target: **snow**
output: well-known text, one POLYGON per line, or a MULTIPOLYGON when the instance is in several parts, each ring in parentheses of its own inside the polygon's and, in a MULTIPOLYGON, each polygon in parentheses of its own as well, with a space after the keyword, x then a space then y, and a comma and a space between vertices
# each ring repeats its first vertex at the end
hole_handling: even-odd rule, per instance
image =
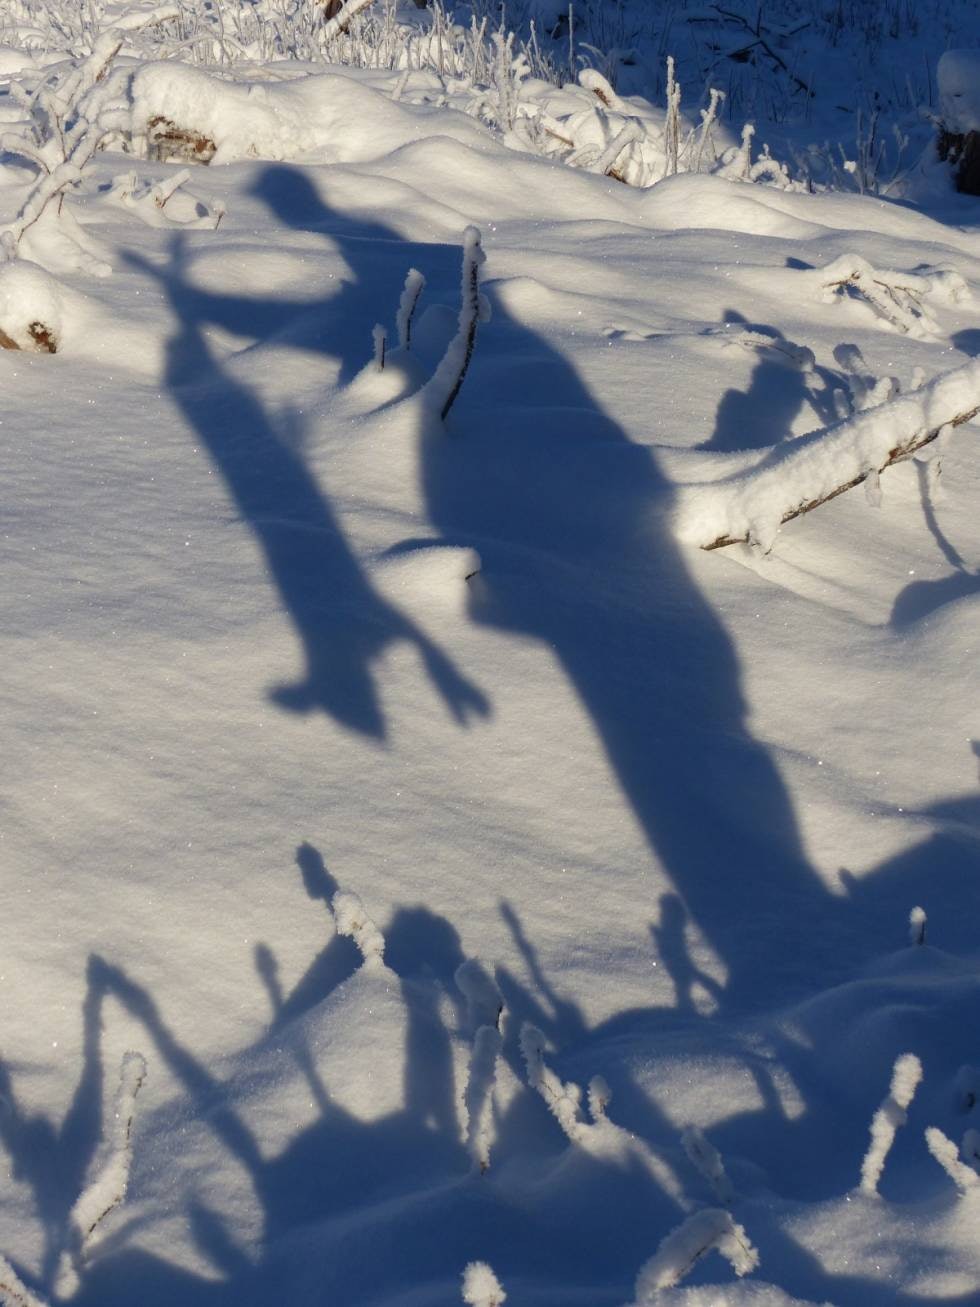
POLYGON ((417 42, 363 67, 397 32, 376 4, 326 51, 272 5, 223 5, 224 54, 201 6, 147 30, 124 4, 76 8, 13 0, 0 17, 0 222, 11 235, 60 145, 30 95, 83 97, 108 134, 0 266, 0 382, 2 668, 0 1150, 0 1296, 19 1304, 445 1307, 462 1302, 601 1307, 914 1307, 976 1298, 978 1255, 978 634, 980 486, 975 450, 980 389, 976 201, 956 195, 922 125, 898 191, 814 172, 812 194, 792 151, 856 160, 854 98, 878 78, 883 140, 924 60, 980 37, 971 7, 949 0, 914 34, 831 33, 821 11, 796 36, 784 2, 761 15, 774 50, 818 88, 811 103, 758 48, 744 63, 715 51, 746 39, 736 20, 676 9, 676 75, 683 90, 676 176, 658 42, 595 12, 620 52, 559 85, 483 46, 485 77, 460 55, 471 36, 442 32, 455 64, 419 67, 436 16, 398 5, 417 42), (693 49, 731 76, 700 173, 684 148, 704 109, 693 49), (144 138, 154 116, 210 139, 213 155, 169 158, 144 138), (84 89, 100 15, 130 24, 108 76, 84 89), (788 521, 784 516, 866 473, 866 483, 788 521), (752 159, 729 157, 751 112, 752 159), (886 467, 896 449, 936 430, 938 439, 886 467), (754 542, 708 550, 724 534, 754 542))

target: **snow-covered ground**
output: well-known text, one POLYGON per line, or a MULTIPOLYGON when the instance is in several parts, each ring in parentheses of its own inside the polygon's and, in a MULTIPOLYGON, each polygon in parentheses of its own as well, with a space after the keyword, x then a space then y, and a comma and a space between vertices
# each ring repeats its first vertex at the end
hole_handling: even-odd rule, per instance
MULTIPOLYGON (((219 70, 123 55, 89 94, 115 134, 79 165, 80 185, 27 229, 17 219, 60 144, 26 137, 24 98, 48 67, 65 87, 65 51, 42 47, 19 0, 0 63, 0 224, 18 237, 0 271, 0 330, 23 348, 0 350, 1 603, 0 987, 0 1303, 421 1307, 520 1304, 897 1307, 980 1301, 980 707, 980 486, 975 423, 963 424, 877 476, 891 450, 980 406, 980 201, 954 195, 946 171, 927 161, 907 200, 740 180, 724 163, 630 187, 596 167, 602 149, 565 162, 466 108, 460 87, 434 92, 433 74, 274 63, 219 70), (463 354, 464 240, 483 295, 471 363, 445 422, 438 416, 463 354), (161 118, 216 147, 212 164, 159 159, 161 118), (778 529, 785 512, 869 471, 864 483, 778 529), (728 530, 756 543, 702 549, 728 530)), ((579 89, 530 88, 553 122, 594 112, 590 79, 579 89)), ((636 104, 649 150, 670 170, 670 113, 636 104)))

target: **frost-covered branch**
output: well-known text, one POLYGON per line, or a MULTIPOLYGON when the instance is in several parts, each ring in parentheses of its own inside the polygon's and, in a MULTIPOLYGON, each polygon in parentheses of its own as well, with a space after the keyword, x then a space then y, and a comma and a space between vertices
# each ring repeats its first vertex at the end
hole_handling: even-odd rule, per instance
POLYGON ((91 53, 66 75, 57 74, 41 83, 27 102, 32 121, 26 132, 4 136, 4 147, 35 163, 39 175, 15 219, 0 229, 0 243, 7 258, 15 257, 23 235, 35 225, 56 200, 60 205, 65 192, 80 184, 83 171, 106 141, 119 127, 118 111, 123 107, 116 78, 110 76, 113 63, 131 33, 178 18, 181 8, 175 4, 123 14, 94 40, 91 53))
POLYGON ((570 1140, 574 1142, 581 1140, 583 1133, 589 1129, 581 1114, 581 1089, 572 1082, 565 1083, 545 1064, 543 1055, 545 1042, 544 1034, 532 1024, 525 1022, 520 1031, 520 1044, 529 1086, 538 1092, 570 1140))
POLYGON ((406 350, 411 349, 412 327, 419 300, 426 283, 424 275, 415 268, 411 268, 407 275, 399 303, 396 320, 396 328, 399 348, 406 350))
POLYGON ((637 1278, 635 1294, 637 1303, 643 1307, 656 1302, 661 1291, 677 1285, 702 1256, 715 1248, 729 1261, 737 1276, 741 1277, 754 1270, 759 1264, 758 1254, 741 1226, 736 1224, 729 1212, 721 1209, 705 1209, 694 1213, 663 1239, 656 1253, 641 1269, 637 1278))
POLYGON ((332 909, 338 934, 352 938, 362 955, 366 968, 375 969, 383 966, 385 943, 382 933, 368 914, 359 896, 351 891, 340 891, 332 898, 332 909))
POLYGON ((110 1150, 103 1167, 82 1193, 72 1209, 71 1221, 84 1249, 98 1226, 113 1209, 123 1201, 127 1189, 132 1156, 131 1139, 136 1097, 145 1079, 147 1070, 146 1061, 140 1053, 131 1051, 124 1055, 120 1071, 120 1081, 115 1098, 110 1135, 110 1150))
POLYGON ((489 1168, 493 1103, 492 1098, 498 1058, 502 1047, 502 1038, 495 1026, 483 1025, 477 1030, 474 1038, 467 1083, 464 1093, 464 1102, 468 1116, 467 1149, 474 1164, 483 1173, 489 1168))
POLYGON ((34 1294, 25 1286, 8 1261, 0 1254, 0 1302, 5 1307, 47 1307, 46 1303, 34 1294))
POLYGON ((373 0, 347 0, 342 8, 332 17, 325 22, 320 35, 321 42, 325 45, 335 37, 346 31, 352 19, 359 13, 373 3, 373 0))
POLYGON ((878 1185, 888 1153, 892 1146, 897 1129, 906 1123, 906 1113, 922 1077, 922 1065, 914 1054, 904 1054, 897 1059, 894 1065, 889 1093, 875 1113, 870 1126, 870 1144, 862 1164, 860 1190, 869 1194, 876 1194, 878 1185))
POLYGON ((937 439, 948 429, 962 425, 980 413, 980 361, 975 360, 919 388, 842 421, 829 428, 789 441, 773 450, 752 470, 723 481, 684 487, 681 492, 676 525, 681 538, 708 551, 747 541, 770 549, 780 526, 834 499, 937 439))
POLYGON ((682 1145, 690 1161, 710 1186, 718 1201, 727 1206, 733 1201, 734 1192, 731 1182, 726 1172, 721 1155, 699 1128, 692 1126, 683 1131, 681 1137, 682 1145))
POLYGON ((961 1194, 980 1189, 980 1175, 959 1158, 959 1152, 954 1142, 937 1127, 928 1127, 924 1133, 930 1153, 946 1172, 961 1194))
POLYGON ((485 261, 481 234, 476 227, 470 226, 465 230, 461 287, 461 306, 458 319, 458 329, 428 385, 439 409, 441 419, 445 420, 460 390, 472 357, 478 324, 484 312, 479 289, 479 270, 485 261))
POLYGON ((945 298, 957 302, 968 298, 969 292, 963 279, 957 274, 946 271, 918 274, 876 269, 860 256, 847 253, 810 276, 818 276, 826 301, 848 294, 856 294, 865 299, 877 316, 901 333, 916 337, 927 336, 937 330, 937 325, 921 303, 926 296, 937 291, 945 298))
POLYGON ((63 1254, 58 1276, 58 1291, 60 1296, 66 1296, 73 1292, 77 1281, 77 1268, 82 1263, 96 1231, 105 1219, 125 1198, 132 1160, 132 1130, 136 1098, 145 1079, 147 1069, 145 1060, 141 1054, 131 1051, 123 1056, 120 1072, 120 1081, 115 1098, 109 1136, 109 1148, 101 1167, 79 1196, 71 1211, 69 1219, 71 1248, 63 1254))

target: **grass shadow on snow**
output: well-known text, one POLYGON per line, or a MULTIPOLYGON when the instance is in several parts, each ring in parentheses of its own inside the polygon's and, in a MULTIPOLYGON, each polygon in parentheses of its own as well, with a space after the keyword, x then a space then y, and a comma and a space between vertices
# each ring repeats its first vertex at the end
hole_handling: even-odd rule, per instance
MULTIPOLYGON (((552 1302, 570 1285, 596 1307, 629 1302, 633 1275, 684 1212, 643 1161, 643 1149, 608 1150, 568 1142, 536 1093, 523 1085, 497 1106, 490 1171, 474 1172, 462 1143, 452 1078, 451 1044, 470 1038, 452 1001, 452 976, 462 955, 453 925, 425 908, 401 907, 385 928, 392 967, 369 975, 354 964, 314 1009, 284 1019, 292 994, 284 995, 267 1033, 226 1062, 225 1078, 209 1069, 181 1040, 148 990, 124 970, 93 956, 84 1006, 85 1062, 75 1100, 89 1105, 67 1133, 85 1139, 71 1169, 35 1148, 52 1127, 23 1132, 14 1160, 33 1185, 39 1164, 55 1162, 69 1204, 99 1141, 102 1093, 100 1030, 107 999, 121 1006, 143 1031, 139 1043, 151 1066, 165 1064, 180 1088, 180 1099, 145 1120, 138 1114, 130 1217, 123 1209, 84 1275, 72 1307, 268 1307, 269 1301, 385 1304, 421 1288, 432 1307, 458 1305, 458 1272, 474 1258, 488 1258, 509 1285, 549 1285, 552 1302), (403 1014, 402 1102, 385 1112, 360 1116, 340 1105, 325 1086, 346 1073, 349 1037, 383 1019, 384 1004, 403 1014), (155 1255, 133 1242, 152 1227, 154 1208, 173 1209, 175 1191, 182 1201, 188 1239, 209 1269, 199 1275, 180 1263, 182 1254, 155 1255), (288 1120, 290 1080, 313 1075, 316 1112, 280 1143, 262 1137, 268 1111, 252 1100, 257 1087, 271 1087, 274 1116, 288 1120), (227 1196, 220 1182, 194 1194, 205 1173, 220 1167, 223 1154, 245 1174, 260 1221, 259 1236, 242 1243, 242 1196, 227 1196), (443 1116, 432 1083, 441 1077, 450 1107, 443 1116)), ((761 1276, 811 1300, 851 1307, 924 1307, 930 1300, 887 1281, 829 1272, 781 1226, 779 1198, 761 1179, 822 1167, 828 1137, 845 1173, 843 1193, 854 1180, 867 1139, 867 1122, 833 1099, 786 1112, 754 1027, 735 1023, 705 1031, 712 1058, 742 1057, 759 1084, 760 1107, 750 1113, 733 1108, 709 1133, 735 1167, 735 1212, 762 1253, 761 1276)), ((575 1002, 563 998, 548 977, 516 913, 504 907, 522 954, 529 983, 498 975, 508 1003, 504 1058, 515 1064, 519 1019, 536 1019, 547 1035, 580 1045, 572 1055, 548 1054, 549 1065, 581 1083, 597 1069, 609 1073, 614 1092, 610 1118, 647 1142, 690 1199, 713 1206, 712 1196, 677 1146, 676 1104, 669 1114, 630 1079, 631 1056, 619 1056, 644 1019, 649 1039, 635 1048, 656 1060, 681 1025, 691 1034, 701 1018, 669 1009, 626 1014, 590 1031, 575 1002)), ((909 1035, 906 1015, 921 995, 907 968, 887 958, 863 1007, 848 994, 822 996, 803 1018, 814 1048, 795 1037, 777 1050, 782 1065, 803 1085, 855 1024, 846 1070, 873 1110, 887 1082, 895 1047, 909 1035)), ((925 1008, 918 1020, 925 1066, 948 1041, 967 1043, 978 983, 972 978, 938 1025, 925 1008)), ((318 891, 329 877, 315 848, 301 848, 304 881, 318 891)), ((950 966, 936 949, 910 949, 925 978, 950 966)), ((728 1270, 709 1258, 688 1277, 691 1284, 727 1282, 728 1270)), ((49 1230, 46 1289, 53 1274, 63 1223, 59 1218, 49 1230)), ((369 1078, 397 1076, 398 1058, 382 1057, 369 1078)), ((676 907, 665 909, 661 930, 681 929, 676 907)), ((966 1305, 969 1295, 943 1300, 966 1305)))

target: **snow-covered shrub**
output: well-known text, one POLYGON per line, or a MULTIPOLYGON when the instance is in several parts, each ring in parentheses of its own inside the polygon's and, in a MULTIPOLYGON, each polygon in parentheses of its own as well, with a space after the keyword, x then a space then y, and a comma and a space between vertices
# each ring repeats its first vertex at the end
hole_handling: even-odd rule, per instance
POLYGON ((606 1114, 608 1107, 612 1100, 612 1092, 610 1086, 603 1076, 597 1074, 590 1078, 587 1093, 587 1101, 590 1115, 595 1123, 606 1119, 606 1114))
POLYGON ((715 1249, 728 1260, 737 1276, 741 1277, 756 1269, 759 1263, 758 1253, 750 1242, 743 1228, 735 1222, 729 1212, 721 1209, 704 1209, 692 1214, 663 1239, 656 1253, 641 1269, 637 1278, 635 1296, 639 1307, 656 1303, 661 1292, 678 1284, 702 1256, 715 1249))
POLYGON ((730 137, 719 129, 718 113, 725 95, 712 89, 707 107, 701 110, 697 123, 684 119, 680 113, 681 90, 673 75, 673 62, 669 60, 668 105, 665 111, 638 97, 624 100, 594 68, 581 70, 577 86, 567 84, 558 90, 539 83, 526 90, 521 114, 515 125, 514 139, 523 146, 577 168, 612 177, 631 186, 645 188, 675 173, 711 171, 721 158, 716 137, 720 132, 722 148, 730 137))
POLYGON ((768 144, 764 144, 760 156, 753 162, 752 147, 756 131, 755 125, 749 121, 743 126, 739 145, 729 149, 722 156, 717 174, 729 180, 748 182, 764 182, 782 190, 805 190, 803 183, 793 180, 786 165, 771 156, 768 144))
POLYGON ((906 1113, 922 1077, 922 1065, 914 1054, 904 1054, 897 1059, 894 1065, 889 1093, 873 1116, 870 1128, 870 1143, 861 1168, 860 1190, 868 1194, 876 1194, 885 1162, 898 1128, 906 1123, 906 1113))
POLYGON ((129 128, 134 152, 163 160, 175 159, 182 162, 223 163, 250 156, 278 160, 311 149, 317 144, 308 109, 291 83, 284 88, 224 80, 197 68, 169 61, 143 64, 132 78, 129 128))
MULTIPOLYGON (((24 237, 54 213, 67 220, 62 211, 64 194, 81 182, 84 170, 109 137, 119 132, 125 122, 125 73, 114 64, 130 33, 174 19, 179 11, 173 4, 121 15, 94 39, 91 52, 77 64, 56 65, 52 72, 42 77, 32 93, 16 90, 27 117, 19 129, 0 137, 1 148, 33 165, 37 177, 14 220, 0 230, 0 245, 6 258, 16 257, 24 237)), ((76 224, 70 232, 77 245, 80 259, 99 269, 84 252, 85 242, 76 224)))

